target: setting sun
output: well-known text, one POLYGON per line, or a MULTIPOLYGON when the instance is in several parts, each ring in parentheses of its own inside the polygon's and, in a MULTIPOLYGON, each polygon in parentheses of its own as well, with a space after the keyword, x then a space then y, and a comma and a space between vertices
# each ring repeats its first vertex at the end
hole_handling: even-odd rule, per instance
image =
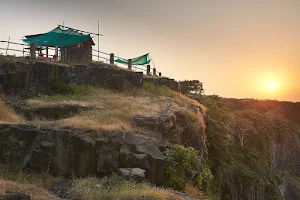
POLYGON ((276 88, 276 84, 273 82, 269 82, 267 85, 268 89, 271 89, 272 90, 276 88))

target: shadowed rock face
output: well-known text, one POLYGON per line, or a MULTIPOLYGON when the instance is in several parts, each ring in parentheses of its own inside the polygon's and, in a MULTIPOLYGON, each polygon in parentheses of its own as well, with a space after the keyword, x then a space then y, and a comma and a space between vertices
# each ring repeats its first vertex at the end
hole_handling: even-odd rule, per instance
POLYGON ((137 116, 134 117, 133 120, 134 125, 138 127, 147 129, 151 131, 158 132, 165 138, 169 139, 171 142, 185 144, 199 150, 201 158, 203 157, 204 147, 205 141, 204 132, 204 128, 195 130, 189 126, 189 120, 186 115, 186 114, 180 111, 175 110, 173 111, 165 111, 158 115, 153 117, 137 116))
POLYGON ((6 195, 0 196, 0 198, 2 200, 2 199, 5 200, 31 200, 30 196, 23 193, 15 192, 9 192, 5 194, 6 195))
POLYGON ((147 78, 143 77, 143 73, 124 70, 115 66, 110 65, 103 63, 93 63, 82 65, 65 66, 52 63, 39 62, 27 61, 29 62, 1 63, 0 66, 0 85, 3 90, 8 93, 17 93, 26 96, 33 93, 51 93, 53 84, 55 82, 79 84, 90 84, 102 86, 118 90, 122 90, 128 86, 134 86, 138 87, 142 85, 144 81, 152 82, 155 84, 164 85, 172 89, 177 90, 177 82, 172 79, 164 78, 147 78))
POLYGON ((33 120, 34 118, 38 118, 50 120, 55 120, 72 117, 74 116, 81 111, 95 109, 93 106, 86 106, 70 104, 62 104, 45 106, 33 107, 28 107, 24 101, 21 101, 17 103, 6 103, 8 104, 14 108, 17 112, 22 114, 27 120, 33 120))
POLYGON ((132 166, 136 168, 140 168, 146 171, 146 177, 155 184, 162 184, 163 179, 164 157, 160 149, 166 148, 164 141, 142 135, 130 133, 120 133, 89 131, 89 134, 79 135, 77 130, 69 130, 53 128, 43 128, 39 129, 35 127, 26 125, 0 125, 0 161, 14 166, 20 165, 24 168, 28 167, 40 171, 45 171, 47 170, 56 175, 70 176, 73 172, 76 176, 83 177, 89 175, 105 174, 113 172, 120 168, 127 168, 132 166))

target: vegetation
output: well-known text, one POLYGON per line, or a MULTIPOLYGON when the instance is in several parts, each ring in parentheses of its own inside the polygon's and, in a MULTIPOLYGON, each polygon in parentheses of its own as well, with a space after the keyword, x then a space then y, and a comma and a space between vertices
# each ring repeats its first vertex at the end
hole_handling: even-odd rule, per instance
POLYGON ((3 103, 0 100, 0 123, 18 123, 23 122, 23 121, 22 117, 18 116, 13 110, 8 107, 3 103))
POLYGON ((172 188, 176 190, 183 191, 186 187, 187 183, 191 182, 200 172, 201 168, 201 163, 198 151, 191 147, 186 148, 181 145, 174 145, 173 147, 165 151, 165 159, 166 163, 164 171, 164 185, 172 188))
POLYGON ((137 183, 131 180, 125 180, 116 175, 113 175, 109 177, 105 177, 101 179, 93 178, 87 178, 75 180, 70 191, 71 195, 74 199, 81 199, 92 200, 97 199, 102 200, 113 200, 117 199, 128 200, 140 199, 147 200, 166 200, 168 199, 181 200, 185 199, 179 195, 165 189, 157 188, 158 187, 153 187, 147 183, 137 183))
POLYGON ((23 171, 17 168, 10 168, 5 165, 1 164, 0 165, 0 187, 2 181, 2 186, 4 186, 4 191, 13 191, 22 192, 27 194, 30 195, 31 199, 35 200, 60 199, 55 196, 56 195, 51 194, 47 191, 48 189, 49 188, 59 180, 59 177, 54 177, 45 172, 43 173, 38 173, 27 171, 23 171))
POLYGON ((83 86, 64 84, 55 82, 53 85, 54 89, 54 93, 51 95, 44 95, 27 100, 27 105, 30 107, 34 107, 61 104, 72 104, 86 106, 92 108, 81 112, 77 115, 71 118, 59 120, 52 122, 61 127, 71 127, 87 129, 123 130, 130 130, 134 129, 131 123, 132 117, 137 115, 148 116, 154 116, 163 110, 172 109, 187 109, 187 104, 193 104, 204 107, 200 103, 181 94, 173 91, 166 87, 156 85, 149 83, 144 84, 143 88, 135 88, 126 90, 119 92, 104 88, 92 86, 83 86))
POLYGON ((299 125, 290 120, 282 114, 281 109, 276 110, 270 109, 262 109, 261 106, 257 107, 251 106, 251 102, 245 102, 242 106, 240 102, 233 102, 227 99, 223 99, 217 96, 209 96, 193 95, 193 97, 206 106, 207 110, 206 114, 207 118, 207 153, 205 156, 205 162, 212 173, 213 177, 212 183, 207 185, 205 190, 208 194, 227 199, 232 199, 230 191, 235 190, 240 194, 245 193, 252 187, 258 189, 265 188, 264 192, 265 199, 281 199, 279 191, 279 179, 275 178, 277 172, 272 172, 271 169, 273 158, 272 146, 274 142, 280 144, 288 137, 294 134, 300 133, 299 125))

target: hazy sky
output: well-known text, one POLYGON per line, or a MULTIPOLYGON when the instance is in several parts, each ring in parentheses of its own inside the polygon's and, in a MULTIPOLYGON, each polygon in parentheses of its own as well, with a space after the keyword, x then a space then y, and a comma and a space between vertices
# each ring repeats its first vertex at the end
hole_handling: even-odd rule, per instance
POLYGON ((46 32, 51 30, 64 22, 68 26, 93 32, 97 32, 97 20, 100 19, 100 32, 104 34, 100 41, 100 50, 107 52, 112 52, 122 57, 129 58, 138 56, 149 52, 155 63, 157 69, 165 75, 179 80, 190 79, 198 79, 203 82, 207 94, 216 94, 226 97, 268 98, 286 100, 300 101, 300 85, 298 80, 300 73, 300 0, 174 0, 54 0, 0 0, 0 40, 6 40, 10 36, 15 39, 21 38, 25 35, 46 32), (267 88, 268 82, 274 82, 277 87, 272 90, 267 88))

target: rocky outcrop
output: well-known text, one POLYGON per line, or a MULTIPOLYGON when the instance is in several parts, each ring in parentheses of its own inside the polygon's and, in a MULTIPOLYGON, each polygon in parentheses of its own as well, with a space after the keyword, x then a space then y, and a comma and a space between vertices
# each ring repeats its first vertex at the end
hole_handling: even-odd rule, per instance
POLYGON ((136 72, 127 70, 111 65, 104 63, 93 63, 82 65, 66 65, 37 61, 30 60, 19 62, 9 61, 0 63, 0 85, 3 90, 8 93, 17 93, 26 97, 28 94, 43 93, 51 93, 53 85, 53 83, 78 84, 88 84, 102 86, 118 90, 121 90, 129 86, 134 86, 138 87, 142 85, 144 81, 151 82, 155 84, 164 85, 174 90, 178 90, 178 85, 175 80, 166 78, 145 78, 142 72, 136 72))
POLYGON ((119 90, 129 85, 136 86, 141 86, 143 74, 130 71, 123 70, 117 67, 106 64, 97 64, 79 65, 67 66, 43 62, 29 61, 28 62, 4 63, 0 64, 0 84, 6 92, 12 93, 17 92, 26 93, 30 92, 35 93, 37 92, 42 93, 47 93, 51 92, 53 83, 58 82, 69 84, 71 83, 76 84, 94 84, 119 90))
POLYGON ((116 173, 122 177, 126 179, 132 179, 140 181, 144 179, 145 177, 145 170, 138 168, 119 168, 116 173))
POLYGON ((60 104, 44 106, 29 107, 24 103, 23 102, 16 105, 12 104, 11 106, 19 113, 20 113, 28 120, 33 120, 34 118, 38 118, 50 120, 55 120, 72 117, 74 116, 81 111, 92 109, 95 109, 91 106, 86 106, 71 104, 60 104))
POLYGON ((15 192, 7 192, 5 195, 1 196, 0 197, 1 200, 31 200, 30 196, 23 193, 15 192))
POLYGON ((166 148, 166 144, 162 139, 150 137, 137 133, 89 131, 88 130, 72 130, 53 128, 39 128, 27 125, 2 125, 0 127, 0 162, 10 164, 13 166, 19 165, 23 168, 30 168, 39 171, 48 171, 56 175, 69 176, 73 174, 78 177, 82 177, 90 175, 104 175, 115 171, 120 168, 140 168, 144 170, 147 178, 154 183, 158 184, 162 184, 163 179, 164 157, 161 150, 166 148))
MULTIPOLYGON (((182 111, 178 110, 167 110, 162 112, 156 116, 152 117, 138 116, 134 116, 133 121, 134 125, 141 128, 147 129, 151 131, 158 132, 165 138, 174 143, 178 143, 193 147, 199 151, 202 159, 205 145, 205 127, 200 125, 195 128, 191 125, 190 119, 188 115, 182 111)), ((192 122, 196 124, 198 122, 192 122)))
POLYGON ((273 155, 272 170, 287 170, 293 174, 300 174, 300 139, 296 134, 292 134, 286 138, 282 143, 275 143, 274 141, 273 148, 273 155))
POLYGON ((65 199, 67 199, 69 196, 69 189, 72 183, 72 180, 68 179, 63 179, 61 180, 55 184, 51 189, 50 187, 50 192, 54 193, 55 194, 59 197, 65 199))

